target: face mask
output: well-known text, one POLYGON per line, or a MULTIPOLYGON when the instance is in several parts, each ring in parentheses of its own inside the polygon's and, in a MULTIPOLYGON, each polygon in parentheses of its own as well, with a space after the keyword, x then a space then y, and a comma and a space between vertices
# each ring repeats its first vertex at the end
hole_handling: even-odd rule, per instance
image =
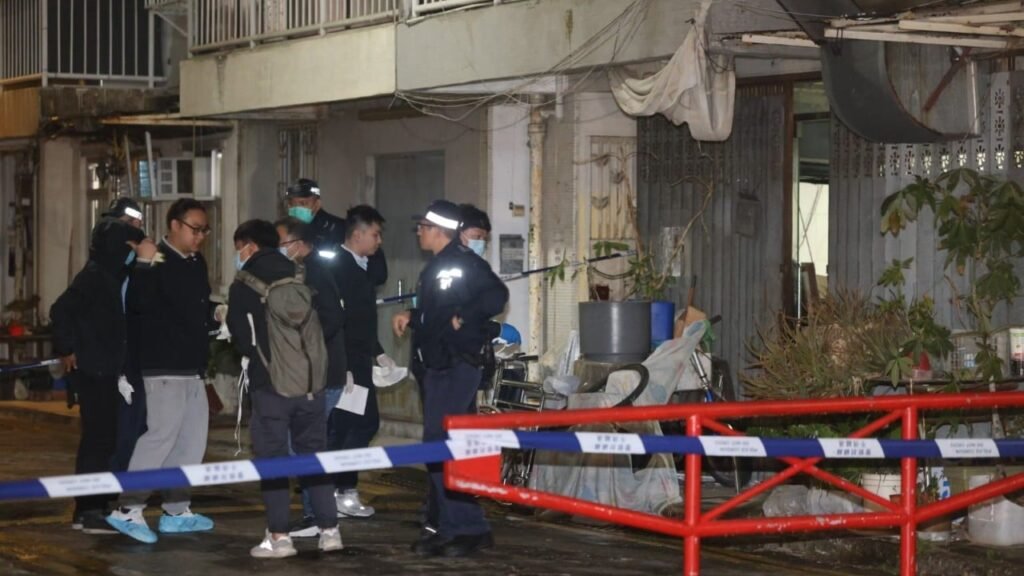
POLYGON ((486 240, 478 239, 468 239, 468 247, 479 256, 483 258, 485 253, 487 244, 486 240))
POLYGON ((288 212, 289 216, 293 217, 307 224, 312 222, 314 216, 312 209, 302 206, 294 206, 289 208, 288 212))
POLYGON ((289 253, 288 248, 287 246, 280 246, 278 249, 280 253, 290 260, 292 259, 292 258, 289 253))
POLYGON ((125 266, 129 266, 135 261, 136 255, 135 251, 131 250, 128 254, 125 261, 125 266))
POLYGON ((243 269, 244 265, 247 260, 243 260, 241 255, 241 251, 235 253, 235 264, 236 270, 240 271, 243 269))

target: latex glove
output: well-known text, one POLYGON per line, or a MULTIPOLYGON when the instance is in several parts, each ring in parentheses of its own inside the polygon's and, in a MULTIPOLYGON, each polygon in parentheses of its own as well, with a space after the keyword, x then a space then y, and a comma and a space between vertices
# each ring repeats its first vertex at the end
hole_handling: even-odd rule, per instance
POLYGON ((376 357, 377 362, 380 367, 388 369, 392 369, 397 366, 396 362, 389 356, 386 354, 381 354, 376 357))
POLYGON ((220 304, 215 307, 214 312, 214 318, 217 322, 222 323, 226 321, 228 310, 228 304, 220 304))
POLYGON ((241 360, 241 367, 243 371, 243 372, 247 372, 249 366, 250 360, 247 356, 243 356, 241 360))
POLYGON ((132 396, 134 389, 132 385, 128 381, 126 377, 122 375, 118 381, 118 390, 128 405, 132 405, 132 396))
POLYGON ((353 373, 351 372, 347 372, 346 375, 346 388, 350 388, 355 385, 353 373))

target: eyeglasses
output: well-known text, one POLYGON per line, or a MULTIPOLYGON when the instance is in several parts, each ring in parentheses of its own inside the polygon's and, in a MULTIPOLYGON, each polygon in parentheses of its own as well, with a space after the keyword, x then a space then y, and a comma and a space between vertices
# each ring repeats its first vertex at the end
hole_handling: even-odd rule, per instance
POLYGON ((201 226, 196 226, 182 219, 177 219, 181 224, 189 228, 194 234, 199 235, 206 235, 210 234, 212 230, 209 226, 199 227, 201 226))
POLYGON ((415 228, 417 231, 421 229, 429 229, 437 227, 435 224, 422 222, 416 224, 416 228, 415 228))
POLYGON ((297 243, 303 241, 300 239, 291 239, 293 240, 282 241, 279 243, 279 247, 285 247, 292 244, 297 243))

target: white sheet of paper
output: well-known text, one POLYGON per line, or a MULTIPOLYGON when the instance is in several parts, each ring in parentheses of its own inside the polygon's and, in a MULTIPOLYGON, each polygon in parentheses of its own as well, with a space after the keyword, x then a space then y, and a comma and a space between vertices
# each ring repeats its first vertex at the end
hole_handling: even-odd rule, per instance
POLYGON ((368 398, 368 388, 358 385, 352 384, 345 387, 341 396, 335 408, 359 415, 364 415, 368 398))

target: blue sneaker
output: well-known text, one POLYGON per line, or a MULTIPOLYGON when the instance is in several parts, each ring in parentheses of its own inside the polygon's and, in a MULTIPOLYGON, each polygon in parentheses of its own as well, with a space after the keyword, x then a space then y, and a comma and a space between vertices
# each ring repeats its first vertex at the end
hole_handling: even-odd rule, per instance
POLYGON ((161 517, 158 528, 160 533, 185 533, 207 531, 213 530, 214 522, 209 518, 200 514, 194 514, 189 509, 181 514, 175 515, 165 514, 161 517))
POLYGON ((142 509, 134 509, 116 510, 106 517, 106 522, 117 531, 130 537, 140 542, 151 544, 157 542, 158 536, 148 526, 142 514, 142 509))

